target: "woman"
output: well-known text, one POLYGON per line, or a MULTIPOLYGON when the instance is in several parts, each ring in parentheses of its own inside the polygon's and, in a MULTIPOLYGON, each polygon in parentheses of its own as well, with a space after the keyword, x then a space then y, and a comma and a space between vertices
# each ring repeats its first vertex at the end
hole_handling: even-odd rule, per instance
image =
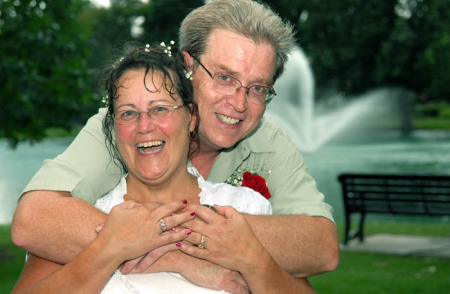
POLYGON ((193 175, 187 171, 187 159, 190 146, 195 149, 195 133, 197 118, 192 100, 192 87, 183 69, 183 55, 175 48, 153 48, 147 45, 133 50, 110 68, 107 80, 108 114, 104 122, 104 129, 114 159, 120 162, 124 172, 121 182, 109 193, 96 202, 96 206, 109 214, 104 226, 98 229, 98 237, 92 242, 72 261, 64 266, 30 255, 13 293, 69 292, 94 293, 134 293, 154 291, 172 293, 178 289, 184 293, 208 293, 217 291, 199 287, 185 280, 178 274, 162 273, 122 275, 116 268, 125 261, 139 257, 151 250, 160 255, 170 250, 179 249, 188 254, 204 258, 241 273, 245 279, 252 293, 288 292, 308 293, 313 290, 305 280, 296 280, 281 269, 257 240, 243 217, 232 207, 215 207, 216 212, 199 204, 231 205, 246 213, 270 214, 271 210, 269 202, 259 194, 248 188, 239 188, 224 184, 213 184, 193 175), (193 219, 197 212, 204 222, 197 219, 196 223, 204 228, 205 235, 199 240, 191 236, 191 230, 179 226, 193 219), (224 242, 208 232, 214 231, 214 222, 228 222, 230 231, 222 231, 231 240, 241 240, 234 244, 224 242), (193 204, 186 211, 186 203, 193 204), (238 226, 239 232, 232 229, 238 226), (116 139, 112 141, 113 131, 116 139))

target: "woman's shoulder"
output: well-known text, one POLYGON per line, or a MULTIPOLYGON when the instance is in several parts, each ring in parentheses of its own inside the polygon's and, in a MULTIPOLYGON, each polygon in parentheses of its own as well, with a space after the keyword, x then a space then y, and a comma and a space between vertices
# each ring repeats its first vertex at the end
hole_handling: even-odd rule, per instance
POLYGON ((113 207, 123 202, 124 201, 123 197, 127 192, 126 180, 126 176, 123 176, 118 184, 109 192, 100 198, 95 202, 95 207, 104 212, 105 213, 109 213, 113 207))

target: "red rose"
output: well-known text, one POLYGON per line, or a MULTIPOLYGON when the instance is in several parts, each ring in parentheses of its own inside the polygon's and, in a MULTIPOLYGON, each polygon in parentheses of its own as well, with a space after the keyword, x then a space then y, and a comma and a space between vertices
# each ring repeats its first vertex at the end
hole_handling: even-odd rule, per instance
POLYGON ((271 195, 267 186, 264 178, 258 175, 253 174, 249 172, 244 172, 243 177, 242 186, 251 188, 252 189, 259 193, 267 199, 271 197, 271 195))

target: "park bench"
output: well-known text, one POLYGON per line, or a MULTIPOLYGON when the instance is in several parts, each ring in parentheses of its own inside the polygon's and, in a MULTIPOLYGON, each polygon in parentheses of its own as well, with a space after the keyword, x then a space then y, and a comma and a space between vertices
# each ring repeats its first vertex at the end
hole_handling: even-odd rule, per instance
POLYGON ((345 237, 344 242, 345 246, 352 239, 358 237, 361 242, 364 240, 364 232, 363 228, 366 214, 370 213, 383 214, 402 214, 413 215, 446 216, 450 215, 450 176, 412 175, 366 174, 341 174, 338 178, 342 186, 344 207, 345 211, 345 237), (351 229, 352 214, 360 214, 359 225, 359 229, 355 231, 351 229))

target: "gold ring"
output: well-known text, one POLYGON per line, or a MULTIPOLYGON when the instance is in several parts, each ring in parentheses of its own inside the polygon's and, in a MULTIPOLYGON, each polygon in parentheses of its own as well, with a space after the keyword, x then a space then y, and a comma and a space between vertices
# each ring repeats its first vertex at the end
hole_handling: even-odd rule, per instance
POLYGON ((201 237, 201 241, 199 245, 198 246, 199 249, 204 249, 205 247, 206 238, 203 234, 201 237))

